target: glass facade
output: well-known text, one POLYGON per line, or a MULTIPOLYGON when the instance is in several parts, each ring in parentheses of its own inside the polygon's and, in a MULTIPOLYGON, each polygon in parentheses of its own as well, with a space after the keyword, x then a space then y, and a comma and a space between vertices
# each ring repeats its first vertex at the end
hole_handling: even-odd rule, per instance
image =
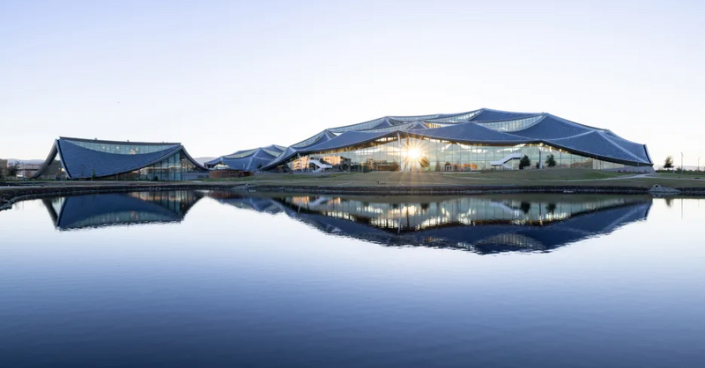
POLYGON ((159 180, 174 181, 187 180, 188 173, 189 174, 201 173, 205 171, 199 168, 180 152, 178 152, 173 155, 159 162, 141 169, 132 173, 139 173, 139 179, 148 180, 152 179, 156 176, 159 180))
MULTIPOLYGON (((191 180, 208 177, 208 171, 200 168, 179 151, 161 161, 131 172, 96 178, 102 180, 151 180, 170 181, 191 180)), ((58 166, 56 170, 47 171, 41 178, 60 179, 66 179, 65 171, 61 168, 61 164, 58 160, 54 162, 58 166), (47 174, 53 175, 49 178, 47 174)), ((85 178, 90 178, 90 173, 75 173, 75 175, 85 178)))
POLYGON ((68 140, 66 141, 78 146, 96 151, 114 154, 131 154, 129 155, 151 153, 177 147, 179 145, 169 144, 160 145, 150 144, 141 144, 137 143, 133 144, 127 143, 116 143, 96 141, 95 142, 72 140, 68 140))
POLYGON ((316 166, 309 163, 309 159, 316 159, 333 166, 334 171, 364 172, 375 171, 424 171, 467 172, 481 170, 518 170, 520 159, 526 155, 532 163, 526 170, 536 169, 538 164, 543 167, 548 167, 546 160, 552 154, 557 168, 583 168, 603 170, 624 168, 625 165, 595 159, 575 154, 553 147, 537 144, 522 144, 506 146, 471 144, 424 138, 410 138, 393 136, 379 139, 373 142, 343 149, 306 154, 294 159, 287 164, 290 170, 298 171, 315 170, 316 166))

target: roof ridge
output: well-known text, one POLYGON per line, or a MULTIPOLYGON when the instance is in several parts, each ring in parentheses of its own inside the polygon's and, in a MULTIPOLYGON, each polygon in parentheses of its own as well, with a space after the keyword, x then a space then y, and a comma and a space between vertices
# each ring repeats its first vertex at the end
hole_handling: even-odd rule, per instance
POLYGON ((60 136, 58 140, 86 142, 101 143, 129 144, 148 145, 182 145, 178 142, 153 142, 125 141, 105 140, 93 139, 70 137, 66 137, 60 136))
POLYGON ((597 133, 606 140, 623 151, 636 159, 641 162, 643 160, 637 156, 630 152, 620 145, 610 139, 610 137, 606 134, 604 132, 598 131, 597 133))
POLYGON ((573 135, 564 137, 556 138, 550 138, 545 140, 552 140, 550 141, 558 140, 569 139, 578 137, 594 133, 598 133, 598 131, 594 130, 588 130, 588 131, 573 135))
POLYGON ((490 120, 478 122, 472 121, 468 121, 478 124, 492 123, 501 122, 513 121, 526 119, 533 118, 537 116, 541 116, 543 117, 540 121, 547 116, 547 113, 535 113, 535 114, 528 116, 521 117, 509 119, 490 120))
POLYGON ((500 110, 483 107, 481 110, 486 111, 499 112, 508 113, 519 114, 530 115, 534 115, 545 114, 545 112, 538 113, 536 112, 521 112, 504 110, 500 110))

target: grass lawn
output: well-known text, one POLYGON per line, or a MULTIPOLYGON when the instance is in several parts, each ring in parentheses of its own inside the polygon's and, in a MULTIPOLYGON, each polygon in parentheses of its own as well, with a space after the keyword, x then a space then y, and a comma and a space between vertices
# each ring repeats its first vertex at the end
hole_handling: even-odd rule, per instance
POLYGON ((656 184, 671 187, 705 187, 705 180, 701 180, 691 176, 685 177, 673 177, 668 174, 636 175, 629 173, 622 173, 584 169, 548 169, 544 170, 512 171, 492 171, 473 173, 406 172, 337 173, 325 174, 260 174, 250 177, 225 180, 218 180, 208 179, 207 182, 249 183, 266 185, 317 186, 441 186, 445 185, 456 186, 482 186, 486 185, 519 186, 563 186, 567 185, 584 186, 625 186, 650 187, 656 184))

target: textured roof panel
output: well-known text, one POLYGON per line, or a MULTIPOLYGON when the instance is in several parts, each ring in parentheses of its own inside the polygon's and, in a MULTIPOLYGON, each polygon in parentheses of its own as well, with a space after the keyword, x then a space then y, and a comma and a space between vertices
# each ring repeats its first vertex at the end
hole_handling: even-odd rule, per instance
POLYGON ((370 141, 390 134, 390 132, 369 132, 347 131, 338 136, 325 142, 308 147, 305 151, 309 152, 312 151, 318 151, 327 150, 345 147, 370 141))
POLYGON ((94 173, 98 177, 103 177, 133 171, 144 167, 168 157, 184 147, 178 146, 165 150, 151 153, 131 155, 106 153, 85 148, 61 139, 59 141, 59 148, 66 168, 71 178, 90 178, 94 173))
POLYGON ((626 150, 643 161, 646 162, 650 162, 650 159, 643 144, 632 142, 618 136, 614 135, 614 133, 609 132, 605 132, 605 137, 626 150))
POLYGON ((536 139, 552 139, 569 137, 585 133, 592 130, 588 127, 573 123, 563 119, 558 118, 552 115, 548 114, 544 119, 526 129, 514 132, 512 134, 519 136, 536 139))
POLYGON ((457 114, 441 114, 411 117, 388 116, 361 123, 326 130, 302 142, 294 150, 281 154, 264 168, 271 168, 285 162, 298 153, 302 154, 348 147, 367 142, 398 132, 404 136, 408 134, 430 138, 473 143, 515 144, 528 143, 543 143, 555 145, 565 149, 614 161, 645 164, 652 165, 644 145, 626 140, 609 131, 580 124, 546 113, 523 113, 503 111, 485 108, 457 114), (447 125, 435 128, 428 127, 441 125, 448 121, 447 125), (427 126, 421 120, 429 121, 427 126))
POLYGON ((573 151, 577 151, 599 156, 609 158, 625 161, 649 163, 631 154, 605 137, 603 132, 593 131, 587 133, 571 137, 558 139, 546 140, 546 142, 552 145, 565 148, 573 151))
POLYGON ((420 135, 431 138, 449 140, 472 142, 525 142, 527 138, 519 137, 514 135, 493 130, 474 123, 465 123, 450 126, 431 129, 423 129, 409 130, 409 133, 420 135))
POLYGON ((481 122, 496 121, 507 120, 511 120, 523 118, 537 115, 541 115, 538 113, 523 113, 504 111, 489 109, 484 108, 479 114, 472 117, 470 121, 481 122))

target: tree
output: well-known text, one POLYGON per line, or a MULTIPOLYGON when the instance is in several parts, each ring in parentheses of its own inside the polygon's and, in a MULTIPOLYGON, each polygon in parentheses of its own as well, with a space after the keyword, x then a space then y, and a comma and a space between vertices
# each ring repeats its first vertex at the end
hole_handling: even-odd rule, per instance
POLYGON ((549 168, 554 167, 558 164, 557 163, 553 154, 549 154, 547 157, 546 162, 546 164, 549 168))
POLYGON ((547 210, 550 214, 554 214, 555 211, 557 207, 555 203, 549 203, 547 206, 547 210))
POLYGON ((671 169, 674 167, 673 164, 673 158, 672 156, 668 156, 665 160, 663 168, 666 169, 671 169))
POLYGON ((17 177, 17 176, 19 172, 20 166, 19 162, 14 162, 16 163, 10 164, 8 165, 7 170, 7 175, 10 179, 11 178, 17 177))
POLYGON ((524 214, 528 214, 531 208, 531 203, 527 202, 521 202, 520 207, 522 211, 524 214))
POLYGON ((440 162, 436 162, 436 166, 435 170, 436 172, 440 172, 441 171, 441 167, 440 162))
POLYGON ((522 170, 525 168, 529 167, 531 166, 531 162, 530 158, 526 155, 524 155, 521 159, 519 165, 519 169, 522 170))

